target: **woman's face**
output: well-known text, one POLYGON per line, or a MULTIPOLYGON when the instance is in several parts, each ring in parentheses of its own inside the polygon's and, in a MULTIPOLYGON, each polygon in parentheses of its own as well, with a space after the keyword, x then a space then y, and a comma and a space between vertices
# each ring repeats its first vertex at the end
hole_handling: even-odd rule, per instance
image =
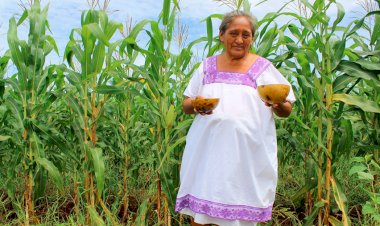
POLYGON ((226 52, 230 57, 239 59, 243 57, 248 54, 251 44, 253 40, 252 34, 251 25, 248 19, 244 16, 240 16, 234 18, 230 23, 228 27, 224 33, 219 34, 221 42, 222 42, 226 50, 226 52))

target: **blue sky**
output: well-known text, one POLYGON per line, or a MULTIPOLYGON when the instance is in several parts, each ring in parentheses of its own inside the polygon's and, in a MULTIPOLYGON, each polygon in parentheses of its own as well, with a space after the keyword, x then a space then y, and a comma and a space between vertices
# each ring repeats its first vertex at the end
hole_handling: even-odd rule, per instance
MULTIPOLYGON (((63 59, 62 55, 72 29, 80 27, 80 17, 83 10, 90 9, 86 0, 40 0, 43 6, 49 4, 49 9, 48 18, 51 28, 53 38, 56 40, 61 56, 54 56, 50 58, 51 63, 59 63, 63 59)), ((180 6, 181 10, 180 15, 182 23, 188 27, 188 41, 194 40, 206 34, 206 28, 205 24, 199 21, 214 13, 224 13, 230 11, 230 8, 224 6, 217 2, 210 0, 180 0, 180 6)), ((134 23, 146 19, 157 19, 162 7, 162 1, 156 0, 111 0, 108 9, 110 18, 124 24, 131 17, 134 23)), ((26 0, 0 0, 0 56, 8 49, 6 38, 8 27, 8 21, 12 16, 19 17, 22 12, 19 2, 29 2, 26 0)), ((251 0, 252 12, 259 20, 269 12, 273 12, 283 5, 284 0, 270 0, 258 6, 255 6, 262 0, 251 0)), ((358 0, 336 0, 344 5, 346 13, 345 19, 349 21, 360 16, 359 10, 358 0)), ((25 39, 28 29, 25 25, 20 28, 19 34, 19 38, 25 39)), ((218 24, 215 24, 214 29, 216 33, 218 24)), ((335 11, 330 11, 331 15, 335 14, 335 11)), ((289 6, 288 10, 295 10, 289 6)))

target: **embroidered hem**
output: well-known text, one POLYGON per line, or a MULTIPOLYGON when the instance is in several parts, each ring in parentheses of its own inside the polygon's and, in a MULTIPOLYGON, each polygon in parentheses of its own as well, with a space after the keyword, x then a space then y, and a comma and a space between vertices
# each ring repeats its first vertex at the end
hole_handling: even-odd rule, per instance
POLYGON ((260 208, 242 205, 230 205, 199 199, 191 195, 187 195, 181 198, 177 198, 175 211, 179 213, 182 209, 187 208, 197 213, 205 214, 209 216, 226 220, 242 220, 254 222, 263 222, 271 220, 272 212, 272 206, 265 208, 260 208))

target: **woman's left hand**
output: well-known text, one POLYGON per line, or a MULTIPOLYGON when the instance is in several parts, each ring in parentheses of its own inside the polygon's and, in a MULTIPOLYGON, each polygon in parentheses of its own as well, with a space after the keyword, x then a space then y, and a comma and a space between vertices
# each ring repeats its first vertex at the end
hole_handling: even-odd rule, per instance
POLYGON ((272 104, 265 102, 265 105, 272 108, 272 109, 277 116, 282 117, 288 117, 290 114, 292 110, 292 106, 291 102, 290 102, 286 100, 286 101, 283 102, 278 104, 272 104))

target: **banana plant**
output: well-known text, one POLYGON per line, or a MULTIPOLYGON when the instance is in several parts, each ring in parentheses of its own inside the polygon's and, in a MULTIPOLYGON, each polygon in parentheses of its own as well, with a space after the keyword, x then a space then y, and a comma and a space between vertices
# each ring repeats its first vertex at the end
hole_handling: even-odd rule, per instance
POLYGON ((7 172, 7 187, 9 195, 15 203, 17 199, 16 194, 17 189, 14 180, 21 179, 15 175, 22 173, 25 187, 24 190, 24 214, 19 215, 20 220, 23 219, 26 226, 30 223, 39 222, 34 213, 34 202, 37 197, 41 195, 46 185, 46 178, 47 172, 59 188, 63 189, 63 179, 57 167, 50 159, 48 150, 56 149, 65 149, 65 140, 57 134, 55 129, 48 127, 49 110, 56 99, 55 88, 55 65, 45 66, 45 62, 46 56, 54 50, 58 53, 54 39, 46 33, 49 26, 47 19, 48 7, 41 9, 39 0, 35 0, 30 9, 25 10, 18 22, 13 16, 9 21, 8 40, 10 58, 17 69, 17 73, 9 78, 1 79, 8 86, 9 90, 5 103, 10 114, 7 117, 12 123, 7 131, 9 137, 8 146, 14 150, 8 153, 12 165, 7 172), (17 33, 18 27, 22 23, 27 19, 29 23, 29 32, 27 40, 20 40, 17 33))
POLYGON ((100 118, 104 112, 104 108, 112 94, 112 90, 108 89, 107 85, 112 77, 112 71, 114 67, 114 59, 113 55, 118 43, 112 43, 111 40, 117 30, 122 28, 122 24, 109 20, 106 12, 101 10, 89 10, 82 13, 81 22, 81 28, 73 29, 70 36, 70 40, 66 47, 65 54, 69 67, 65 69, 67 74, 66 78, 69 82, 72 90, 67 96, 70 108, 72 108, 76 119, 74 123, 76 128, 76 136, 79 142, 79 147, 80 153, 76 153, 78 158, 85 163, 76 167, 84 171, 84 185, 85 197, 87 208, 86 221, 87 225, 91 223, 91 219, 96 220, 94 216, 95 208, 95 203, 98 201, 102 208, 111 221, 114 226, 117 222, 112 216, 109 210, 101 198, 105 182, 104 174, 105 168, 105 161, 102 147, 97 144, 102 137, 97 136, 98 126, 101 122, 100 118))

